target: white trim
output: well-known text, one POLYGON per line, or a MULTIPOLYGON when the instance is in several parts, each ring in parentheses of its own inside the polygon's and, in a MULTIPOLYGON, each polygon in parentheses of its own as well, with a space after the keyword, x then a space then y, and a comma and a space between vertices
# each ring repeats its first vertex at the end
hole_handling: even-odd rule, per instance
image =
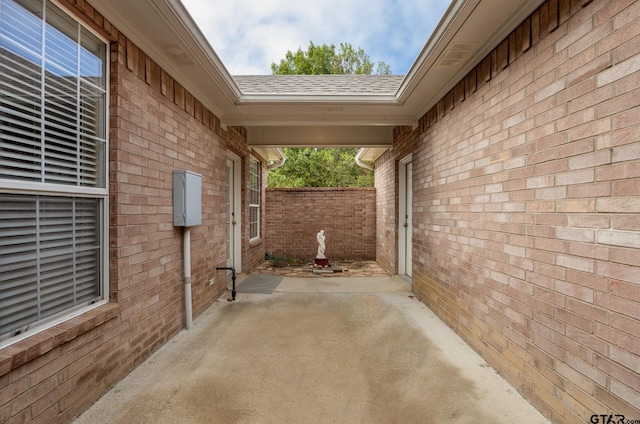
MULTIPOLYGON (((86 197, 101 198, 108 197, 108 181, 106 181, 107 188, 100 188, 77 186, 55 184, 36 182, 30 182, 7 179, 0 179, 0 191, 7 193, 20 193, 38 195, 38 194, 47 195, 61 195, 65 196, 77 194, 86 197)), ((108 172, 108 165, 107 163, 105 171, 108 172)), ((108 180, 108 174, 104 177, 108 180)), ((108 144, 108 138, 105 143, 108 144)))
POLYGON ((241 205, 242 205, 241 198, 241 158, 232 152, 227 150, 227 159, 232 161, 234 164, 234 209, 237 215, 236 218, 237 225, 234 226, 234 252, 232 253, 234 257, 234 266, 238 273, 242 268, 242 232, 241 205))
POLYGON ((80 18, 73 10, 62 4, 57 0, 42 0, 43 10, 46 10, 47 4, 51 3, 72 19, 78 26, 78 31, 84 29, 104 43, 104 94, 105 94, 103 115, 104 135, 104 156, 101 165, 104 170, 104 187, 88 187, 4 179, 0 179, 0 192, 5 193, 21 194, 26 196, 33 195, 92 198, 99 199, 102 206, 99 211, 99 231, 101 253, 99 267, 99 298, 89 305, 78 305, 29 325, 27 330, 16 336, 10 337, 0 341, 0 349, 11 345, 103 305, 109 303, 109 173, 110 95, 110 41, 103 36, 80 18))
POLYGON ((262 235, 261 232, 261 223, 263 211, 263 192, 262 188, 263 184, 262 167, 262 162, 250 154, 249 161, 249 174, 248 172, 249 180, 247 186, 249 197, 248 195, 249 217, 249 242, 251 243, 260 240, 262 235), (255 161, 257 165, 257 169, 258 185, 257 190, 259 194, 259 203, 251 203, 251 196, 253 189, 251 185, 251 167, 252 161, 255 161), (257 226, 257 234, 255 237, 251 237, 251 212, 252 208, 258 209, 257 226))
MULTIPOLYGON (((67 186, 52 184, 48 184, 44 188, 42 183, 35 191, 45 194, 77 194, 88 197, 102 198, 101 223, 101 253, 100 294, 103 299, 71 316, 61 318, 60 323, 85 312, 109 302, 109 200, 110 178, 109 159, 110 137, 110 79, 111 75, 110 60, 110 40, 97 31, 90 25, 78 17, 77 12, 56 0, 49 0, 86 30, 103 42, 105 47, 104 77, 105 81, 104 128, 105 133, 104 138, 104 177, 105 188, 67 186)), ((29 183, 24 183, 24 191, 34 190, 29 183)), ((0 188, 3 187, 3 180, 0 180, 0 188)), ((14 183, 14 187, 22 186, 14 183)))
POLYGON ((404 218, 407 213, 406 196, 407 189, 406 178, 407 165, 412 162, 412 153, 399 160, 399 177, 398 216, 398 274, 401 276, 407 276, 406 261, 407 252, 406 250, 407 242, 404 224, 404 218))

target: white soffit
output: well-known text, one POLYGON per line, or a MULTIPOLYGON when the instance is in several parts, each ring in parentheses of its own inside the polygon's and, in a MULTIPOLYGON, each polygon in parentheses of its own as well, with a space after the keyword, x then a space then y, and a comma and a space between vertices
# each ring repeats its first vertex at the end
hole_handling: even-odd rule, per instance
POLYGON ((280 148, 260 147, 254 147, 253 150, 268 162, 273 162, 280 161, 286 157, 282 150, 280 148))
POLYGON ((388 148, 374 148, 366 147, 361 149, 358 155, 361 160, 373 162, 379 158, 382 154, 388 150, 388 148))
POLYGON ((454 0, 411 68, 398 92, 398 101, 419 118, 442 98, 525 19, 537 9, 545 0, 454 0))
POLYGON ((228 71, 182 4, 179 0, 88 0, 89 3, 136 45, 199 100, 206 107, 220 118, 231 110, 240 99, 241 93, 228 71))
POLYGON ((351 126, 336 127, 332 126, 311 126, 293 127, 271 126, 269 127, 247 127, 247 137, 249 146, 254 148, 258 146, 263 147, 346 147, 355 146, 382 147, 386 148, 391 146, 393 141, 393 127, 351 126))

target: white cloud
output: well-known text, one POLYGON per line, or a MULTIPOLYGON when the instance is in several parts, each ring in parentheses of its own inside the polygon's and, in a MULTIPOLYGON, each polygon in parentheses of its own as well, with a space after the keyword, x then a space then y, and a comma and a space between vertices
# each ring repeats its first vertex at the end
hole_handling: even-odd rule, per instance
POLYGON ((231 74, 271 74, 270 64, 283 58, 288 50, 306 49, 311 41, 316 45, 333 44, 338 47, 341 42, 350 43, 354 48, 362 47, 374 62, 383 61, 389 64, 394 75, 406 73, 448 7, 450 0, 315 0, 181 0, 231 74))

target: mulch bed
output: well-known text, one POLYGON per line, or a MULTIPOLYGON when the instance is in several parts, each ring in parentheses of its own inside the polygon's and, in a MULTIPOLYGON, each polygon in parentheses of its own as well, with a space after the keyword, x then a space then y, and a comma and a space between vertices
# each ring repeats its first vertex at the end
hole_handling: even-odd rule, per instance
MULTIPOLYGON (((309 277, 318 275, 312 272, 314 269, 312 260, 306 260, 287 258, 276 258, 265 260, 254 269, 250 274, 265 274, 300 277, 309 277)), ((381 268, 375 261, 361 260, 337 260, 331 262, 331 269, 338 271, 340 272, 321 274, 327 276, 341 276, 345 277, 352 276, 388 276, 390 274, 381 268)))

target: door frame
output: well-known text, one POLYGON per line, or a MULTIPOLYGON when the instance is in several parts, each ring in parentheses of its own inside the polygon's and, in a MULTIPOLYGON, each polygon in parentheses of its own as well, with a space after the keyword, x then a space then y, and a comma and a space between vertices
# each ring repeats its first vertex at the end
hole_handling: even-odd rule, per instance
MULTIPOLYGON (((398 231, 398 274, 408 279, 412 279, 412 270, 407 270, 407 256, 412 254, 413 252, 407 250, 412 248, 409 244, 412 239, 412 228, 404 228, 405 218, 408 212, 413 212, 408 210, 407 203, 408 192, 407 187, 407 166, 412 163, 412 153, 399 160, 399 176, 398 231)), ((413 197, 411 192, 411 198, 413 197)))
MULTIPOLYGON (((233 234, 231 235, 233 238, 233 248, 231 253, 233 266, 239 274, 242 270, 242 224, 243 226, 241 210, 241 166, 242 162, 240 157, 229 151, 227 153, 227 162, 225 164, 225 168, 228 162, 233 162, 233 177, 232 210, 234 213, 234 217, 237 224, 233 226, 233 234)), ((225 222, 228 217, 225 215, 225 222)))

